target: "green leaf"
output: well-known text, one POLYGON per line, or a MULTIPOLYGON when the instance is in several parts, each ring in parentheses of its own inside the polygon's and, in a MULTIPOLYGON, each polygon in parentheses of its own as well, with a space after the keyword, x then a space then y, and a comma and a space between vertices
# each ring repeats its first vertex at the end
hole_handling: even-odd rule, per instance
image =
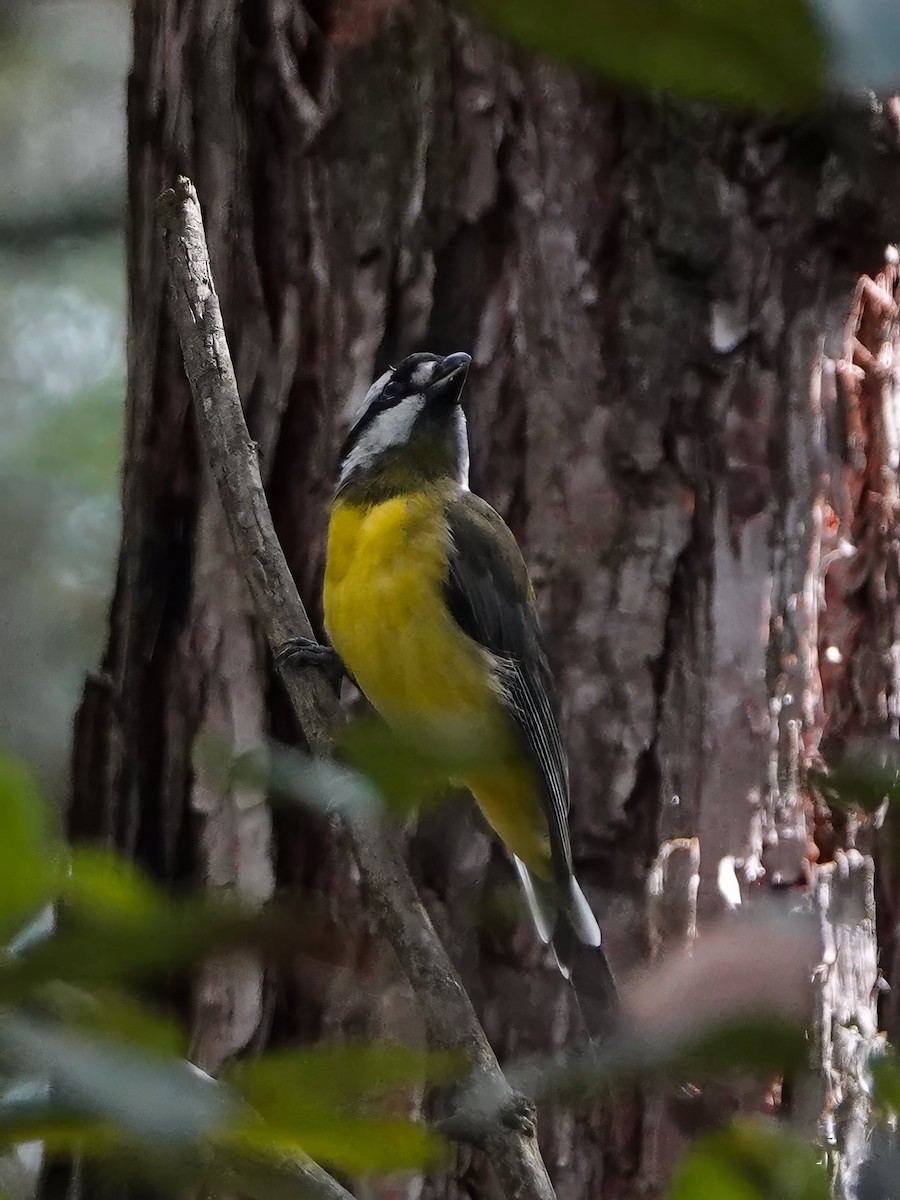
POLYGON ((197 744, 204 764, 216 772, 219 787, 226 788, 241 784, 269 791, 274 799, 285 798, 318 810, 338 814, 351 821, 369 821, 380 817, 383 807, 381 797, 365 777, 350 767, 330 760, 311 757, 296 750, 270 742, 263 750, 234 757, 221 739, 205 733, 197 744))
POLYGON ((182 1057, 187 1051, 187 1039, 174 1021, 162 1016, 119 990, 108 986, 85 990, 59 981, 49 985, 41 991, 42 1009, 73 1029, 82 1030, 94 1035, 120 1040, 134 1047, 154 1053, 182 1057))
POLYGON ((452 1056, 432 1054, 397 1045, 326 1045, 302 1052, 273 1054, 236 1064, 226 1076, 234 1091, 241 1095, 262 1121, 243 1125, 235 1132, 236 1144, 250 1150, 281 1155, 299 1149, 317 1159, 335 1163, 348 1172, 421 1168, 434 1163, 443 1152, 443 1142, 423 1127, 397 1115, 409 1106, 409 1092, 419 1092, 427 1083, 446 1082, 460 1073, 461 1061, 452 1056))
POLYGON ((669 1195, 670 1200, 752 1200, 829 1200, 830 1190, 826 1171, 820 1160, 821 1151, 799 1137, 762 1120, 745 1120, 699 1138, 676 1169, 669 1195))
POLYGON ((50 1100, 36 1101, 0 1103, 0 1149, 10 1149, 25 1142, 42 1141, 47 1152, 60 1153, 81 1150, 106 1150, 117 1141, 112 1125, 83 1115, 50 1100))
POLYGON ((377 720, 365 718, 350 722, 339 731, 337 742, 338 756, 373 785, 391 810, 402 815, 410 813, 435 800, 448 790, 447 769, 426 754, 400 741, 387 726, 377 720))
POLYGON ((231 1195, 235 1193, 253 1200, 324 1200, 354 1200, 336 1181, 329 1179, 323 1183, 322 1173, 318 1166, 301 1154, 279 1155, 272 1152, 263 1153, 244 1147, 220 1144, 210 1159, 204 1182, 206 1195, 231 1195))
POLYGON ((315 1121, 295 1122, 293 1128, 286 1129, 271 1122, 242 1125, 228 1135, 230 1144, 241 1151, 268 1155, 279 1161, 294 1154, 311 1157, 317 1161, 350 1173, 381 1172, 435 1168, 446 1156, 446 1143, 425 1126, 401 1118, 377 1120, 324 1114, 315 1121))
POLYGON ((699 1030, 695 1037, 687 1038, 681 1046, 672 1048, 667 1070, 671 1074, 709 1077, 730 1073, 756 1072, 766 1074, 784 1074, 805 1067, 808 1056, 808 1044, 803 1026, 781 1018, 749 1016, 738 1020, 731 1020, 699 1030))
POLYGON ((54 857, 46 805, 30 772, 21 764, 6 756, 0 756, 0 909, 0 941, 7 942, 38 908, 52 897, 54 877, 54 857))
POLYGON ((104 920, 129 921, 143 921, 157 919, 168 909, 170 903, 161 891, 128 860, 111 852, 94 848, 81 847, 72 851, 69 875, 64 885, 63 896, 79 911, 104 920))
POLYGON ((884 739, 860 739, 847 746, 840 761, 829 765, 826 771, 809 770, 808 775, 810 783, 817 788, 828 803, 839 808, 860 808, 868 812, 876 811, 886 799, 894 806, 900 799, 900 744, 884 739))
POLYGON ((6 946, 7 953, 14 958, 26 954, 42 942, 53 936, 56 925, 56 916, 54 904, 47 903, 43 906, 6 946))
POLYGON ((290 1122, 297 1113, 319 1114, 327 1110, 355 1113, 370 1111, 380 1103, 413 1088, 421 1088, 428 1084, 445 1083, 459 1075, 464 1066, 462 1059, 452 1055, 423 1051, 397 1044, 344 1043, 318 1046, 305 1051, 272 1053, 256 1059, 243 1060, 230 1069, 225 1077, 258 1113, 267 1119, 290 1122))
POLYGON ((238 783, 267 790, 275 801, 282 797, 328 813, 337 813, 352 822, 378 820, 386 807, 405 815, 447 788, 447 769, 398 739, 381 721, 363 717, 348 723, 338 733, 336 751, 339 761, 316 758, 271 742, 264 749, 235 757, 221 739, 205 732, 198 740, 197 751, 221 788, 229 788, 238 783))
MULTIPOLYGON (((676 1172, 669 1200, 710 1200, 713 1196, 719 1200, 760 1200, 760 1192, 727 1157, 716 1153, 705 1153, 701 1150, 689 1156, 676 1172)), ((778 1200, 794 1200, 789 1195, 778 1200)))
POLYGON ((147 1055, 119 1042, 67 1032, 55 1024, 18 1017, 0 1018, 0 1055, 24 1073, 49 1078, 56 1100, 67 1109, 91 1117, 105 1119, 142 1138, 175 1145, 194 1142, 223 1128, 236 1109, 228 1091, 181 1060, 147 1055))
POLYGON ((60 979, 74 986, 95 987, 154 977, 175 968, 201 961, 210 954, 239 948, 283 956, 313 944, 310 953, 321 953, 321 939, 315 940, 318 930, 314 921, 305 923, 299 914, 273 907, 261 912, 250 910, 231 897, 213 896, 182 902, 166 901, 143 916, 136 912, 95 911, 92 903, 88 914, 76 908, 62 914, 59 932, 15 959, 0 960, 0 1000, 19 1003, 37 989, 60 979))
POLYGON ((683 0, 543 0, 469 0, 476 11, 505 34, 531 48, 591 68, 611 80, 656 91, 669 90, 689 98, 756 107, 769 112, 802 110, 814 106, 824 94, 827 68, 825 39, 806 0, 730 0, 726 3, 683 0))
POLYGON ((870 1058, 868 1064, 872 1077, 873 1100, 878 1105, 889 1110, 895 1114, 900 1114, 900 1063, 895 1052, 891 1050, 883 1056, 870 1058))

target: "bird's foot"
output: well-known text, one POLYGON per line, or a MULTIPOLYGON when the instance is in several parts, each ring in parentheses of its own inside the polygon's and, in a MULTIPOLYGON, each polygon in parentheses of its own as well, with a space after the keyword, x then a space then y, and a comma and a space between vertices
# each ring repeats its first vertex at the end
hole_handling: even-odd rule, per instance
POLYGON ((319 643, 307 638, 298 636, 287 640, 279 648, 275 654, 275 663, 279 666, 288 661, 292 661, 321 670, 326 674, 336 687, 339 687, 344 670, 342 660, 334 648, 326 644, 319 643))
POLYGON ((534 1103, 526 1096, 518 1092, 513 1091, 507 1103, 502 1111, 501 1119, 504 1126, 527 1137, 536 1137, 536 1109, 534 1103))

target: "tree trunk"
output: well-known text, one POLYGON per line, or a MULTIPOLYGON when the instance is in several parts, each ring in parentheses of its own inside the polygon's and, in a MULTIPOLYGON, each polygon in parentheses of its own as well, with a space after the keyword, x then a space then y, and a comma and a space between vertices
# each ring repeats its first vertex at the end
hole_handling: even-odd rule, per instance
MULTIPOLYGON (((474 486, 506 516, 527 555, 561 688, 571 760, 575 856, 622 976, 663 943, 644 884, 662 845, 699 859, 699 892, 684 925, 720 914, 719 861, 736 858, 744 892, 774 885, 794 896, 810 882, 814 809, 801 781, 844 688, 855 728, 897 735, 889 657, 896 643, 895 553, 884 538, 873 552, 890 563, 889 597, 846 587, 830 603, 828 555, 844 539, 858 546, 866 517, 846 499, 866 474, 869 443, 855 434, 825 356, 844 356, 845 324, 860 273, 878 271, 886 242, 900 233, 887 199, 897 194, 896 131, 888 116, 854 112, 778 128, 675 103, 618 97, 576 73, 519 54, 436 0, 366 4, 353 0, 135 0, 135 61, 129 89, 129 378, 123 541, 104 669, 88 682, 76 728, 71 834, 113 841, 168 883, 238 888, 262 903, 279 887, 315 897, 343 938, 342 969, 326 972, 305 959, 281 979, 264 979, 254 961, 227 959, 208 966, 194 994, 194 1059, 210 1071, 251 1045, 347 1032, 410 1036, 417 1014, 388 950, 371 927, 345 845, 323 816, 271 817, 263 796, 245 787, 224 795, 205 778, 194 739, 209 727, 247 749, 268 736, 297 737, 256 627, 197 448, 181 360, 169 313, 154 199, 179 171, 192 176, 204 209, 214 271, 252 435, 258 440, 276 524, 305 601, 318 614, 324 529, 345 412, 386 364, 415 349, 471 351, 470 406, 474 486), (819 646, 841 647, 841 618, 863 625, 883 679, 855 689, 845 672, 819 671, 819 646)), ((424 818, 408 847, 421 889, 501 1056, 564 1041, 569 1015, 555 971, 524 925, 475 921, 489 887, 513 885, 503 854, 463 802, 424 818)), ((660 1196, 685 1139, 661 1098, 649 1095, 585 1116, 543 1113, 540 1141, 560 1198, 660 1196)), ((461 1153, 455 1173, 405 1187, 409 1196, 494 1195, 486 1162, 461 1153)), ((808 893, 823 907, 835 902, 823 876, 808 893)), ((853 935, 865 938, 871 902, 850 919, 853 935)), ((826 860, 852 842, 831 827, 826 860)), ((873 407, 857 406, 858 421, 874 429, 873 407)), ((864 998, 833 1018, 849 1025, 864 998)), ((849 873, 871 871, 858 853, 849 873)))

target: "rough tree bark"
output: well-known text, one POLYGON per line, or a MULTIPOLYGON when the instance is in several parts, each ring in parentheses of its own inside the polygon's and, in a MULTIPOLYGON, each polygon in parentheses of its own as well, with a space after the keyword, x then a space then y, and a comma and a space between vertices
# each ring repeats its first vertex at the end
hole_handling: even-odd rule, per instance
MULTIPOLYGON (((198 452, 177 340, 168 315, 155 198, 182 171, 197 183, 238 380, 284 548, 307 605, 318 607, 325 516, 345 408, 387 363, 415 348, 474 353, 469 395, 476 487, 506 515, 527 553, 561 684, 572 764, 575 854, 622 974, 721 911, 720 860, 735 857, 744 895, 767 887, 833 912, 838 957, 871 936, 871 868, 844 829, 822 822, 822 872, 810 865, 815 812, 802 778, 827 730, 896 733, 896 565, 892 481, 874 469, 876 406, 848 403, 837 383, 853 371, 844 332, 859 274, 879 271, 885 243, 899 236, 897 130, 890 111, 837 113, 799 126, 768 126, 694 107, 613 95, 588 79, 517 53, 436 0, 366 5, 348 0, 135 0, 135 61, 129 89, 129 384, 123 544, 103 670, 88 681, 76 728, 71 834, 115 842, 166 881, 238 888, 261 903, 281 887, 315 896, 343 942, 343 969, 326 972, 307 960, 280 979, 265 979, 251 959, 211 963, 194 992, 194 1058, 209 1071, 256 1044, 348 1032, 409 1037, 422 1023, 386 947, 374 934, 346 846, 322 816, 271 817, 263 796, 244 786, 224 796, 192 757, 196 735, 210 726, 247 749, 268 735, 295 738, 198 452), (832 553, 869 532, 866 577, 834 582, 856 559, 832 553), (671 876, 681 917, 659 915, 671 876), (857 673, 819 669, 841 652, 857 673), (654 861, 658 888, 648 904, 644 882, 654 861), (855 642, 843 649, 835 628, 844 618, 855 642)), ((565 1040, 571 1017, 554 971, 523 924, 475 920, 492 888, 510 881, 501 855, 464 804, 426 817, 408 846, 419 885, 501 1056, 565 1040)), ((542 1113, 541 1143, 560 1198, 660 1196, 685 1135, 660 1097, 638 1098, 586 1116, 542 1113)), ((799 1116, 816 1122, 847 1095, 844 1033, 867 1005, 871 960, 854 997, 834 997, 822 1029, 823 1095, 798 1099, 799 1116)), ((390 1188, 411 1198, 492 1194, 485 1162, 464 1154, 452 1175, 390 1188)))

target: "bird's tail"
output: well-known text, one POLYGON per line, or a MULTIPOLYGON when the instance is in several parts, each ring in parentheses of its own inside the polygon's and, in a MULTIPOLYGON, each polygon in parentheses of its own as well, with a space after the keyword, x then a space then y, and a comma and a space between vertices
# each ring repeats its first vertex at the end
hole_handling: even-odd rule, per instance
POLYGON ((540 878, 517 856, 514 862, 535 927, 541 940, 552 947, 561 973, 570 982, 589 1036, 594 1039, 603 1036, 617 1020, 620 1010, 618 991, 611 968, 603 948, 600 928, 581 887, 572 874, 563 887, 540 878))

